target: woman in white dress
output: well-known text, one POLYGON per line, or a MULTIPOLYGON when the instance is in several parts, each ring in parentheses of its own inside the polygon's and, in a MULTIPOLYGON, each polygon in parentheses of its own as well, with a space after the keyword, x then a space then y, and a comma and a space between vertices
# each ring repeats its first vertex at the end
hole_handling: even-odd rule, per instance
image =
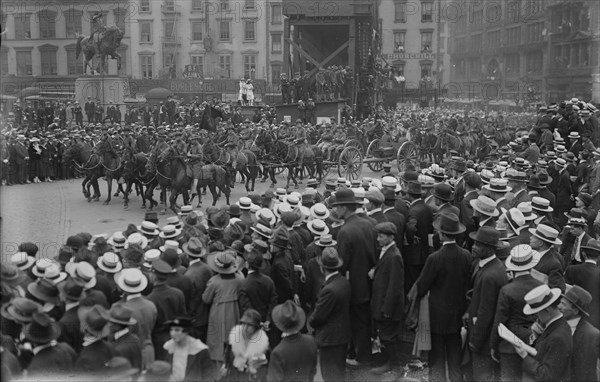
POLYGON ((248 79, 246 83, 246 91, 247 105, 252 106, 253 106, 254 100, 254 96, 252 80, 250 79, 248 79))

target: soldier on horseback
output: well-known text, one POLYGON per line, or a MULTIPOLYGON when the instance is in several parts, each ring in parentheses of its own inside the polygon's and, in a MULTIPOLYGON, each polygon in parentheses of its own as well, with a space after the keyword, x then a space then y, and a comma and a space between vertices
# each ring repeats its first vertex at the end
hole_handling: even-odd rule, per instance
POLYGON ((188 162, 192 170, 193 176, 193 182, 191 191, 192 201, 196 194, 196 190, 198 185, 198 180, 202 171, 203 149, 200 143, 200 136, 192 136, 190 139, 191 142, 189 146, 187 155, 189 162, 188 162))
POLYGON ((102 20, 102 16, 103 16, 101 12, 96 12, 92 17, 91 24, 94 29, 90 37, 90 40, 93 41, 95 48, 97 54, 100 54, 100 43, 106 31, 106 27, 102 20))
POLYGON ((306 149, 307 149, 307 132, 305 126, 301 123, 297 123, 295 129, 293 138, 295 144, 298 149, 298 154, 299 168, 302 168, 306 149))

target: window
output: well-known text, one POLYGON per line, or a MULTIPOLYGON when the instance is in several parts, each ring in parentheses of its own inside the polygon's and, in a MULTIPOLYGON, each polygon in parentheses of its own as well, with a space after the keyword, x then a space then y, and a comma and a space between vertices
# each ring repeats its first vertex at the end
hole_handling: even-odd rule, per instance
POLYGON ((526 69, 527 73, 541 73, 543 65, 543 55, 541 51, 536 51, 527 53, 526 60, 526 69))
POLYGON ((82 32, 82 16, 83 16, 82 12, 74 9, 70 9, 64 13, 65 21, 65 26, 66 28, 65 33, 67 38, 75 38, 77 34, 82 32))
POLYGON ((507 4, 507 19, 509 23, 514 23, 519 22, 520 12, 519 2, 514 1, 507 4))
POLYGON ((483 10, 474 10, 472 19, 473 23, 473 25, 482 25, 483 23, 483 10))
POLYGON ((222 41, 230 41, 231 39, 230 26, 230 21, 228 20, 221 20, 219 26, 219 40, 222 41))
POLYGON ((508 46, 512 46, 519 45, 521 41, 521 26, 511 28, 507 29, 507 37, 506 42, 508 46))
POLYGON ((282 64, 272 64, 271 67, 271 82, 274 83, 278 83, 278 82, 280 79, 282 72, 282 64))
POLYGON ((247 41, 254 41, 256 36, 256 22, 254 21, 246 20, 244 23, 244 40, 247 41))
POLYGON ((175 5, 174 0, 165 0, 165 4, 164 4, 166 12, 167 11, 174 11, 175 9, 175 5))
POLYGON ((231 55, 220 55, 219 58, 219 67, 222 71, 221 78, 231 78, 231 55))
POLYGON ((431 77, 432 73, 432 63, 428 62, 424 62, 422 63, 421 64, 421 78, 431 77))
POLYGON ((41 75, 57 75, 57 60, 56 55, 57 49, 46 49, 40 50, 41 58, 41 75))
POLYGON ((141 57, 140 55, 141 72, 143 80, 144 79, 152 79, 153 77, 153 56, 151 55, 143 55, 141 57))
POLYGON ((483 39, 482 38, 482 34, 476 34, 471 37, 471 49, 473 52, 477 52, 481 51, 483 39))
POLYGON ((405 51, 405 42, 406 32, 404 31, 395 31, 393 36, 394 38, 394 51, 397 52, 404 53, 405 51))
POLYGON ((4 75, 8 74, 8 67, 9 69, 8 62, 8 49, 2 49, 0 52, 0 72, 3 76, 4 75))
POLYGON ((272 53, 281 53, 282 51, 282 34, 273 34, 272 37, 272 42, 271 49, 272 53))
POLYGON ((421 32, 421 51, 424 52, 431 52, 432 50, 432 46, 433 32, 421 32))
POLYGON ((76 54, 75 47, 70 48, 66 48, 67 58, 67 63, 68 75, 79 75, 84 74, 83 63, 81 59, 76 59, 76 54))
POLYGON ((391 64, 393 64, 394 71, 393 75, 395 76, 394 80, 399 84, 405 81, 404 75, 406 62, 404 61, 395 61, 391 64))
POLYGON ((244 55, 243 59, 244 71, 244 78, 250 78, 254 79, 256 75, 256 56, 254 55, 244 55))
POLYGON ((254 9, 256 7, 255 0, 245 0, 245 8, 248 9, 254 9))
POLYGON ((229 0, 220 0, 220 8, 222 11, 229 10, 230 8, 230 4, 229 0))
POLYGON ((175 41, 176 39, 176 30, 175 21, 171 20, 167 20, 165 21, 164 22, 164 37, 165 41, 175 41))
POLYGON ((199 21, 192 21, 191 25, 192 27, 192 40, 195 41, 202 41, 203 39, 203 23, 199 21))
POLYGON ((45 39, 51 39, 56 37, 56 30, 55 25, 57 14, 47 9, 39 12, 38 15, 40 34, 40 38, 45 39))
POLYGON ((282 22, 282 5, 280 4, 275 4, 271 6, 271 23, 274 24, 281 24, 282 22))
POLYGON ((151 43, 152 41, 152 21, 141 21, 140 24, 140 42, 145 43, 151 43))
POLYGON ((429 2, 423 2, 422 4, 421 2, 422 18, 421 22, 429 22, 433 21, 433 3, 429 2))
POLYGON ((150 4, 150 0, 140 0, 140 11, 143 12, 149 12, 151 11, 150 4))
POLYGON ((163 52, 163 68, 168 69, 169 69, 176 64, 176 53, 172 52, 163 52))
POLYGON ((202 0, 192 0, 192 10, 195 11, 199 11, 203 12, 203 9, 202 0))
POLYGON ((114 10, 115 24, 124 34, 126 30, 125 26, 127 14, 127 10, 122 8, 117 8, 115 9, 114 10))
POLYGON ((460 76, 464 76, 466 73, 466 61, 463 59, 459 59, 454 66, 455 73, 460 76))
POLYGON ((406 11, 407 3, 405 2, 399 2, 395 3, 395 17, 394 19, 396 23, 405 23, 406 21, 406 11))
POLYGON ((15 39, 19 40, 20 39, 31 39, 30 18, 30 14, 21 14, 19 15, 15 15, 14 19, 15 27, 15 39))
POLYGON ((491 31, 493 32, 488 32, 487 37, 487 48, 496 48, 500 46, 500 40, 501 32, 499 31, 491 31))
POLYGON ((516 53, 515 54, 511 54, 506 57, 506 74, 509 75, 518 75, 520 71, 520 54, 516 53))
POLYGON ((31 50, 17 50, 16 53, 17 71, 17 75, 32 75, 32 57, 31 50))
POLYGON ((204 58, 202 55, 194 54, 195 55, 191 55, 191 65, 194 66, 194 71, 198 73, 203 73, 204 71, 204 58))

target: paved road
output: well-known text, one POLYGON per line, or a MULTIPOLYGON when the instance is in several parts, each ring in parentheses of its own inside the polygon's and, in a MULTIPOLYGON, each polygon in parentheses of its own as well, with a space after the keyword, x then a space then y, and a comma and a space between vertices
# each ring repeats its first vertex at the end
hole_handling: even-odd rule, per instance
MULTIPOLYGON (((79 232, 100 233, 111 233, 125 229, 130 222, 139 225, 143 219, 146 210, 141 209, 141 198, 131 194, 129 210, 124 210, 121 196, 113 199, 110 205, 105 206, 100 202, 88 203, 81 193, 80 179, 65 181, 0 187, 0 216, 2 217, 0 241, 2 245, 2 261, 6 261, 17 249, 18 244, 25 241, 35 242, 40 249, 40 256, 56 256, 60 247, 65 243, 68 236, 79 232)), ((242 184, 236 184, 231 197, 232 203, 247 194, 242 184)), ((269 183, 262 183, 256 182, 255 193, 264 193, 269 187, 269 183)), ((212 203, 212 196, 203 196, 203 210, 212 203)), ((106 182, 100 181, 102 201, 106 198, 106 182)), ((365 165, 361 176, 376 177, 365 165)), ((162 225, 168 216, 174 216, 169 209, 166 214, 160 217, 159 225, 162 225)), ((283 185, 284 178, 282 174, 278 178, 278 187, 283 185)), ((223 196, 216 205, 221 206, 226 203, 223 196)), ((158 199, 158 190, 155 194, 155 199, 158 199)), ((183 203, 180 196, 179 203, 183 203)))

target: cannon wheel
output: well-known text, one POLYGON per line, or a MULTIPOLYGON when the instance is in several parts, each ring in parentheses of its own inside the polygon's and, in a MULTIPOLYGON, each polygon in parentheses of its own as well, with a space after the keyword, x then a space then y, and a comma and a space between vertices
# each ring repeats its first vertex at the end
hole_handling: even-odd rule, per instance
POLYGON ((409 164, 418 165, 418 154, 416 146, 410 141, 405 141, 399 148, 397 154, 398 169, 400 173, 406 172, 406 168, 409 164))
POLYGON ((364 151, 364 150, 363 146, 359 140, 355 139, 350 139, 344 144, 344 148, 352 147, 356 147, 362 154, 364 151))
MULTIPOLYGON (((377 158, 375 153, 380 147, 380 139, 374 139, 369 145, 366 151, 365 156, 366 159, 370 159, 377 158)), ((383 170, 383 161, 367 161, 367 165, 371 170, 375 172, 379 172, 383 170)))
POLYGON ((338 173, 340 177, 344 177, 348 180, 354 180, 359 178, 362 172, 363 156, 359 148, 353 146, 349 146, 344 149, 340 155, 338 162, 338 173))

